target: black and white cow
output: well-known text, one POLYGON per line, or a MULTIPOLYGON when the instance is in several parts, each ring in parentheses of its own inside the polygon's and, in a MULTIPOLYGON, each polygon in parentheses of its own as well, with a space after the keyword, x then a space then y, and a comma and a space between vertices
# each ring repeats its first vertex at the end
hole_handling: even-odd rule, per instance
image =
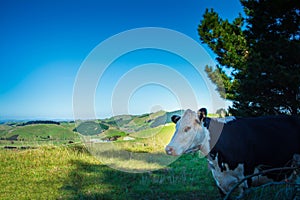
MULTIPOLYGON (((230 117, 219 119, 207 118, 203 112, 197 113, 191 110, 186 110, 182 117, 178 116, 172 116, 172 120, 176 125, 176 130, 172 139, 165 149, 168 155, 178 156, 187 153, 194 152, 200 150, 206 157, 209 163, 212 174, 222 194, 227 194, 235 184, 247 176, 269 168, 284 167, 291 166, 293 156, 300 154, 300 118, 295 116, 275 116, 252 118, 240 118, 230 117)), ((271 181, 280 181, 290 177, 293 171, 286 171, 284 172, 267 174, 263 176, 253 177, 239 186, 239 190, 241 193, 247 188, 251 186, 256 186, 271 181)))

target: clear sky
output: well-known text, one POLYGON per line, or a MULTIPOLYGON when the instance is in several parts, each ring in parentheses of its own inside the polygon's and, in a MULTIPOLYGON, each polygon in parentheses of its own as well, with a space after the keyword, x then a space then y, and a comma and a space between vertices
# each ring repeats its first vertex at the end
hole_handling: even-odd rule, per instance
MULTIPOLYGON (((121 32, 135 28, 150 27, 160 27, 175 30, 188 36, 200 43, 197 32, 197 27, 206 8, 213 8, 224 18, 231 20, 243 11, 239 0, 154 0, 150 1, 142 0, 87 0, 83 1, 53 0, 1 0, 0 5, 0 101, 0 119, 61 119, 65 118, 72 119, 73 115, 73 89, 78 71, 83 62, 93 49, 101 42, 121 32)), ((163 76, 167 79, 175 78, 179 74, 178 80, 183 77, 195 92, 197 97, 197 105, 210 107, 207 96, 209 92, 201 82, 201 77, 197 77, 192 67, 183 59, 171 53, 152 49, 141 51, 137 51, 121 57, 114 62, 99 81, 95 95, 95 109, 98 117, 105 117, 115 114, 123 114, 127 112, 134 114, 145 113, 161 109, 174 110, 181 108, 175 93, 166 85, 148 82, 140 85, 132 90, 129 99, 118 99, 114 92, 118 91, 118 83, 127 84, 125 79, 127 75, 131 79, 146 76, 151 77, 151 73, 143 74, 149 66, 149 71, 159 76, 163 76), (175 75, 169 76, 162 73, 170 73, 175 75), (139 67, 144 66, 144 70, 139 71, 139 67), (151 67, 148 63, 154 63, 151 67)), ((215 56, 204 46, 211 57, 215 56)), ((182 85, 178 82, 178 86, 182 85)))

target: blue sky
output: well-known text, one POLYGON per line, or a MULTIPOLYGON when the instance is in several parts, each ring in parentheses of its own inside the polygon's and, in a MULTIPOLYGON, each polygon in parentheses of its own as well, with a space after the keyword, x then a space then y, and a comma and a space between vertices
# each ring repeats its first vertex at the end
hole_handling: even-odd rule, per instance
MULTIPOLYGON (((93 49, 101 42, 121 32, 135 28, 148 27, 160 27, 174 30, 183 33, 200 43, 198 38, 197 27, 206 8, 213 8, 224 18, 231 20, 243 10, 238 0, 203 0, 183 1, 159 0, 145 1, 137 0, 81 1, 53 0, 49 1, 29 0, 0 1, 0 25, 1 29, 0 44, 0 119, 34 119, 41 118, 61 119, 65 118, 72 119, 73 115, 73 89, 78 71, 83 62, 93 49)), ((130 98, 123 100, 127 102, 125 111, 114 105, 124 105, 116 100, 112 100, 113 91, 118 88, 118 82, 129 72, 138 66, 149 63, 155 63, 166 65, 168 70, 175 71, 187 79, 191 87, 195 91, 198 105, 210 107, 207 96, 209 92, 201 82, 201 77, 195 75, 194 70, 186 61, 171 53, 155 50, 147 50, 133 52, 119 58, 108 68, 99 82, 95 96, 95 109, 98 117, 106 117, 113 114, 121 114, 125 112, 136 114, 154 111, 158 109, 173 110, 181 108, 174 94, 169 87, 153 83, 136 88, 131 94, 130 98)), ((215 56, 204 46, 204 47, 213 58, 215 56)), ((158 74, 160 70, 152 72, 158 74)), ((137 76, 144 76, 142 73, 137 76)))

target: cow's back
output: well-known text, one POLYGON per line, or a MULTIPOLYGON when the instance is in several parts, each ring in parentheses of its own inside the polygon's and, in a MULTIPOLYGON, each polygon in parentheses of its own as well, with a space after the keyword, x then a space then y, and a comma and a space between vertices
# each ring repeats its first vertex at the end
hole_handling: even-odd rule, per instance
MULTIPOLYGON (((244 164, 245 175, 253 174, 255 168, 259 167, 264 168, 271 168, 289 166, 294 154, 300 154, 300 121, 299 117, 293 116, 275 116, 271 117, 245 118, 239 118, 224 125, 220 136, 211 151, 211 156, 218 155, 218 162, 221 167, 223 163, 227 163, 230 169, 235 169, 240 164, 244 164)), ((218 122, 212 120, 209 125, 213 131, 213 126, 218 126, 218 122)), ((271 178, 280 179, 283 177, 278 176, 271 178)))

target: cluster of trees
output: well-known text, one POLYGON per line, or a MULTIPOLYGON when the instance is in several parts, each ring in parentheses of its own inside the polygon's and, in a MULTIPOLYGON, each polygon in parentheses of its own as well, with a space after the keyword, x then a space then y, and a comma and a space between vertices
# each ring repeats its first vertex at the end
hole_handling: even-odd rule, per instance
POLYGON ((201 41, 209 46, 217 56, 218 65, 213 68, 212 66, 206 66, 206 71, 212 82, 216 85, 221 97, 232 101, 233 105, 229 108, 229 112, 235 115, 242 116, 253 116, 283 114, 300 114, 300 58, 299 54, 300 50, 300 5, 299 1, 291 0, 240 0, 245 12, 244 16, 240 14, 236 19, 231 22, 223 19, 213 10, 207 9, 198 27, 198 31, 201 41))
POLYGON ((122 136, 116 135, 115 136, 111 136, 104 138, 103 139, 103 140, 112 141, 117 141, 119 137, 120 138, 122 136))
POLYGON ((102 133, 104 131, 109 129, 109 126, 105 124, 96 122, 94 121, 86 121, 81 123, 78 126, 72 130, 75 132, 78 132, 83 135, 96 135, 102 133))
POLYGON ((53 124, 60 125, 60 122, 53 121, 49 120, 38 120, 34 121, 29 121, 25 123, 20 124, 17 126, 23 126, 35 124, 53 124))

